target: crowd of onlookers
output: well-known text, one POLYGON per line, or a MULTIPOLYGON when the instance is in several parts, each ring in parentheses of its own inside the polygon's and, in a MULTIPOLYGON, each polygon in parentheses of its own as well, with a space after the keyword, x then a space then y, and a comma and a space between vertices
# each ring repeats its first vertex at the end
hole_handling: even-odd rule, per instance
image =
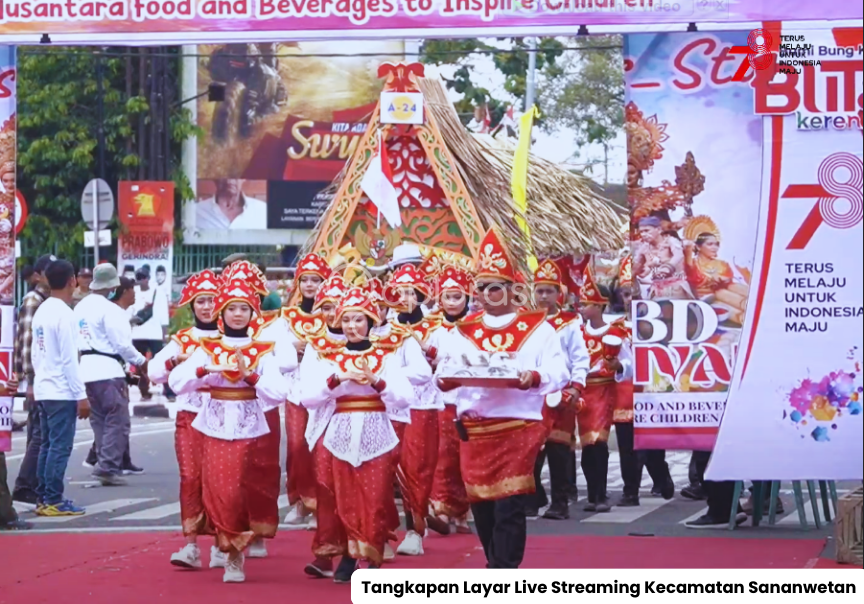
MULTIPOLYGON (((29 289, 18 308, 13 372, 7 383, 0 383, 6 397, 23 394, 27 421, 13 426, 13 430, 26 430, 27 445, 14 487, 9 489, 5 456, 0 452, 0 529, 25 529, 29 526, 17 518, 12 501, 35 506, 36 515, 49 516, 81 515, 86 511, 64 496, 64 482, 78 419, 89 419, 95 440, 84 465, 91 466, 94 477, 105 486, 125 485, 124 475, 144 472, 132 462, 129 445, 131 422, 129 411, 129 385, 136 384, 145 402, 152 397, 147 376, 147 361, 167 343, 169 318, 169 294, 165 289, 151 285, 149 268, 140 268, 132 278, 120 275, 113 265, 105 263, 76 270, 70 262, 45 254, 28 270, 21 271, 29 289)), ((170 391, 163 392, 169 400, 174 397, 170 391)))

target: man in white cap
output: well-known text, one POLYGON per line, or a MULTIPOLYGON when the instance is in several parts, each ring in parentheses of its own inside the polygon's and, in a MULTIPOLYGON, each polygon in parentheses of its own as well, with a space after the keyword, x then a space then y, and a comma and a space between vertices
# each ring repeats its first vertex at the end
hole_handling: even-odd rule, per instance
POLYGON ((126 381, 125 363, 138 367, 141 373, 146 373, 146 358, 133 346, 131 326, 127 314, 118 306, 107 299, 121 284, 115 267, 109 264, 100 264, 94 270, 90 288, 92 295, 86 297, 75 307, 75 317, 78 328, 81 372, 91 406, 91 424, 94 434, 98 462, 93 473, 105 486, 118 486, 126 483, 121 479, 123 458, 126 452, 130 428, 128 385, 126 381))
POLYGON ((392 260, 388 265, 391 271, 406 264, 412 264, 418 267, 423 262, 424 258, 418 245, 411 243, 404 243, 394 248, 392 260))

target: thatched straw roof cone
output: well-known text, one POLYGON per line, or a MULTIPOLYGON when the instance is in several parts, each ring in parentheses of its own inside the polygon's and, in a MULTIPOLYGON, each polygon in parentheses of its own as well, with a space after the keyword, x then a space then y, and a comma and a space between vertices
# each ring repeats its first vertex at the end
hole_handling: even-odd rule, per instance
MULTIPOLYGON (((527 185, 528 210, 527 219, 531 235, 531 249, 537 257, 554 257, 620 250, 625 246, 629 234, 622 225, 628 222, 612 210, 610 201, 598 194, 591 180, 534 155, 530 155, 527 185)), ((511 180, 515 149, 511 144, 498 141, 487 135, 473 135, 463 126, 439 79, 419 78, 425 105, 454 158, 456 166, 485 228, 496 225, 503 231, 525 274, 532 274, 527 269, 528 242, 515 219, 519 213, 512 197, 511 180)), ((333 194, 337 191, 345 173, 344 168, 327 190, 333 194)), ((325 213, 306 246, 312 247, 326 217, 325 213)))
MULTIPOLYGON (((590 179, 568 171, 555 164, 531 154, 529 158, 527 189, 528 208, 527 219, 535 255, 545 257, 618 250, 624 246, 626 238, 620 229, 622 220, 610 207, 610 202, 593 191, 590 179)), ((422 78, 419 85, 424 96, 424 104, 433 115, 435 122, 454 157, 461 176, 486 227, 494 223, 525 252, 525 239, 514 218, 519 213, 512 198, 511 179, 515 147, 484 135, 472 135, 462 124, 439 79, 422 78)))

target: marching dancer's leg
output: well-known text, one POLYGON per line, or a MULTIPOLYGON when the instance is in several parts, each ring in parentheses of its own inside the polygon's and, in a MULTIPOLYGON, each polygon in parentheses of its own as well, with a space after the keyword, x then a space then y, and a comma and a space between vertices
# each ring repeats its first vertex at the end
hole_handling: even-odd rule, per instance
POLYGON ((570 453, 570 446, 563 443, 547 441, 546 448, 550 471, 551 497, 551 505, 544 515, 546 519, 562 520, 569 518, 569 511, 567 470, 570 453))
POLYGON ((313 453, 315 461, 317 482, 316 487, 317 513, 317 525, 313 539, 312 550, 315 559, 305 567, 305 574, 318 578, 331 578, 334 574, 332 561, 334 557, 348 555, 348 542, 345 528, 340 519, 337 510, 335 490, 335 482, 333 474, 333 456, 319 440, 313 453))
POLYGON ((430 497, 438 453, 438 436, 439 422, 437 410, 423 410, 411 409, 411 423, 405 427, 405 439, 402 443, 401 452, 401 462, 397 472, 402 492, 408 533, 396 552, 403 555, 420 555, 424 554, 422 541, 426 531, 426 518, 430 505, 430 497))
MULTIPOLYGON (((461 533, 471 532, 466 518, 470 508, 461 474, 459 457, 460 441, 455 425, 456 415, 456 405, 447 404, 444 411, 439 412, 439 446, 438 461, 433 482, 433 488, 430 496, 433 510, 439 521, 456 522, 456 532, 461 533)), ((430 524, 430 528, 436 530, 434 524, 430 524)))
POLYGON ((633 423, 616 423, 615 426, 622 478, 624 483, 622 496, 616 505, 620 507, 630 507, 639 505, 639 492, 642 476, 642 464, 638 454, 634 450, 633 423))
POLYGON ((254 439, 251 449, 250 469, 245 483, 250 487, 246 497, 251 527, 258 536, 251 544, 247 553, 249 558, 262 558, 268 556, 264 540, 273 538, 277 531, 279 522, 278 499, 281 488, 281 467, 279 463, 281 436, 281 422, 278 408, 268 411, 265 415, 269 430, 268 434, 254 439))
POLYGON ((201 568, 202 564, 197 539, 198 535, 204 532, 205 518, 202 495, 201 461, 203 452, 203 435, 190 426, 196 414, 186 411, 179 411, 176 416, 175 433, 175 450, 179 467, 181 519, 183 533, 186 540, 186 546, 171 555, 171 564, 185 568, 201 568))
POLYGON ((286 406, 285 429, 287 440, 287 458, 286 462, 287 474, 286 485, 290 509, 285 519, 286 524, 298 525, 305 524, 316 508, 316 489, 314 463, 314 458, 305 437, 309 414, 307 410, 301 406, 288 402, 286 406))

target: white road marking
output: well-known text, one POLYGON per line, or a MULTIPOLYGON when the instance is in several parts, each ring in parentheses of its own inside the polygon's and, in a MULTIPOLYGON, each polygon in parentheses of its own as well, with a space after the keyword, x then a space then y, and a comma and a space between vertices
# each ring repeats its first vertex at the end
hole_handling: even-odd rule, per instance
POLYGON ((54 523, 62 523, 103 513, 109 513, 121 508, 128 507, 158 500, 157 498, 129 498, 123 499, 112 500, 96 503, 91 505, 85 506, 86 512, 83 516, 38 517, 26 520, 35 524, 54 523))
POLYGON ((601 523, 605 524, 612 523, 618 524, 631 523, 648 514, 653 512, 672 501, 673 500, 655 499, 641 499, 640 506, 634 507, 613 507, 611 511, 607 513, 597 513, 581 521, 583 523, 601 523))
MULTIPOLYGON (((130 434, 130 438, 135 438, 152 435, 168 433, 174 432, 174 424, 170 422, 171 428, 133 432, 130 434)), ((81 441, 78 441, 73 444, 73 449, 74 449, 84 446, 89 446, 93 444, 93 439, 81 441)), ((24 453, 16 455, 8 456, 6 458, 8 462, 23 459, 24 453)))
POLYGON ((129 521, 152 520, 160 519, 175 515, 180 513, 180 502, 175 502, 143 510, 111 519, 111 521, 129 521))

